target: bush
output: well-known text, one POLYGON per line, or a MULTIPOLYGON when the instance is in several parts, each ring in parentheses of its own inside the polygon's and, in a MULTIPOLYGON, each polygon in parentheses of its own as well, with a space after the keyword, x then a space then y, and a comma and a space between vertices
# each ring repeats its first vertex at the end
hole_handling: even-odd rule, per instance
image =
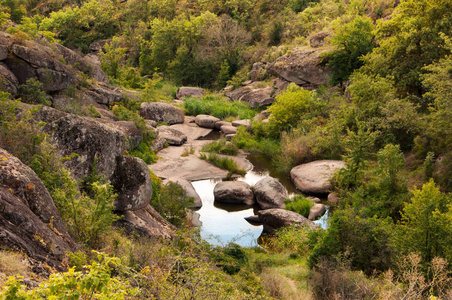
POLYGON ((298 226, 296 224, 287 227, 283 227, 278 229, 274 237, 270 237, 262 244, 265 248, 278 253, 285 253, 289 252, 296 255, 303 256, 307 254, 309 250, 307 240, 308 242, 309 229, 298 226))
POLYGON ((310 210, 314 203, 310 200, 301 195, 297 195, 291 199, 286 199, 285 201, 286 205, 285 209, 293 211, 307 218, 309 215, 310 210))
POLYGON ((211 143, 203 145, 202 150, 200 151, 207 152, 213 152, 221 154, 230 155, 237 155, 238 151, 238 150, 237 146, 233 143, 226 141, 226 139, 222 138, 220 140, 211 142, 211 143))
POLYGON ((184 103, 184 107, 186 114, 195 116, 201 114, 205 114, 214 116, 223 119, 230 117, 237 117, 240 119, 251 119, 255 116, 256 112, 251 109, 249 105, 243 102, 236 102, 238 101, 231 102, 222 96, 216 95, 208 95, 210 96, 205 96, 201 99, 197 98, 189 98, 185 99, 184 103))
POLYGON ((18 96, 21 97, 22 102, 30 104, 40 104, 48 106, 52 104, 49 98, 46 93, 43 89, 43 84, 36 79, 32 78, 27 80, 25 84, 20 85, 18 88, 18 96))
POLYGON ((236 162, 233 159, 229 158, 221 157, 213 153, 209 153, 208 157, 205 154, 201 153, 200 158, 207 161, 216 166, 222 169, 230 171, 229 172, 227 176, 229 178, 233 175, 235 174, 240 175, 245 175, 246 171, 238 167, 236 162))

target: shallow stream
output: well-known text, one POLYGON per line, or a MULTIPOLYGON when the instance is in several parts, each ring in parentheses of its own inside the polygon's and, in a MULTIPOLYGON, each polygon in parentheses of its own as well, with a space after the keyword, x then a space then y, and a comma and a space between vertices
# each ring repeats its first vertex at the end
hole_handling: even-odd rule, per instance
MULTIPOLYGON (((257 240, 262 233, 263 229, 262 225, 252 225, 243 218, 257 214, 258 207, 252 207, 241 205, 222 204, 214 202, 214 198, 213 191, 215 186, 220 180, 203 180, 193 182, 192 183, 195 189, 201 198, 203 205, 197 212, 200 216, 201 225, 200 232, 202 238, 212 244, 224 246, 230 242, 234 242, 245 247, 252 247, 258 245, 257 240)), ((290 178, 283 176, 275 170, 268 159, 261 156, 252 155, 247 157, 253 166, 252 170, 248 171, 246 175, 238 180, 244 181, 251 185, 268 176, 276 178, 286 187, 291 197, 295 194, 301 194, 296 189, 290 178)), ((327 212, 321 219, 314 221, 326 229, 328 214, 328 209, 327 212)))

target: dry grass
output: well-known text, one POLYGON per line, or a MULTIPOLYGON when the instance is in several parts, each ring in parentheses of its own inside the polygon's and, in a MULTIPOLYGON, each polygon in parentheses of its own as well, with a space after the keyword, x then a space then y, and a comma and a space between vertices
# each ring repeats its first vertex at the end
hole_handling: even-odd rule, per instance
POLYGON ((18 253, 6 251, 0 251, 0 287, 5 283, 7 278, 11 276, 18 275, 24 276, 28 274, 28 263, 25 257, 18 253))
POLYGON ((313 299, 311 293, 307 290, 300 290, 297 285, 296 281, 284 275, 277 270, 272 268, 268 268, 263 271, 261 276, 265 283, 265 288, 269 294, 273 297, 278 299, 297 300, 308 300, 313 299))

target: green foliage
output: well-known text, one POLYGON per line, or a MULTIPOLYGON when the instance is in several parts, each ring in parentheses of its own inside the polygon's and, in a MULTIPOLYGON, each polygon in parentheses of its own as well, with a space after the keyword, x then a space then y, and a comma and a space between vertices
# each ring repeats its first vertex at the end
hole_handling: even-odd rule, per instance
POLYGON ((225 157, 221 157, 218 155, 214 153, 210 153, 207 155, 203 154, 205 153, 200 153, 200 158, 207 161, 212 164, 222 169, 227 170, 229 171, 228 176, 229 177, 230 177, 235 174, 240 175, 245 175, 246 171, 238 167, 236 162, 233 159, 225 157))
POLYGON ((224 272, 230 275, 234 275, 240 272, 241 268, 247 263, 248 259, 247 255, 244 249, 238 244, 230 243, 222 249, 218 249, 217 251, 212 251, 211 253, 217 267, 221 268, 224 272))
POLYGON ((171 223, 177 227, 182 228, 188 224, 186 209, 193 206, 193 198, 187 196, 185 191, 178 183, 170 182, 162 186, 155 190, 150 204, 166 219, 171 223))
POLYGON ((18 87, 18 96, 21 97, 22 102, 33 104, 42 104, 48 106, 52 104, 50 100, 45 91, 43 91, 43 84, 35 78, 32 78, 27 80, 25 84, 23 84, 18 87))
POLYGON ((49 17, 44 18, 40 25, 40 30, 45 30, 55 32, 57 37, 61 40, 64 45, 70 48, 74 48, 86 53, 90 44, 95 41, 112 37, 115 33, 119 26, 119 16, 117 13, 118 6, 114 5, 109 0, 105 1, 90 0, 83 3, 83 5, 72 8, 70 7, 50 13, 49 17))
POLYGON ((18 23, 20 23, 23 17, 25 17, 27 13, 26 8, 26 0, 0 0, 0 5, 5 9, 5 13, 7 13, 13 22, 18 23))
POLYGON ((333 84, 341 84, 345 81, 347 81, 352 72, 362 66, 361 56, 366 54, 373 50, 374 44, 372 32, 373 28, 373 24, 370 18, 361 16, 357 16, 354 20, 339 27, 336 31, 331 41, 331 43, 337 47, 337 50, 327 54, 328 66, 334 69, 331 79, 333 84))
POLYGON ((311 208, 314 204, 312 201, 300 195, 296 195, 298 196, 295 196, 291 199, 286 199, 285 201, 286 205, 285 209, 293 211, 307 218, 309 214, 311 208))
POLYGON ((423 262, 429 262, 436 256, 445 258, 449 261, 452 257, 452 249, 448 240, 449 234, 452 229, 452 215, 451 206, 452 200, 451 196, 440 192, 432 179, 428 183, 424 184, 421 189, 417 189, 413 191, 413 196, 410 202, 405 203, 402 213, 402 223, 398 228, 398 246, 402 249, 403 253, 415 252, 419 252, 422 258, 423 262))
POLYGON ((250 108, 249 104, 242 102, 236 102, 238 101, 230 102, 224 97, 217 95, 209 95, 205 96, 201 99, 193 97, 184 99, 184 107, 186 114, 195 116, 201 114, 205 114, 214 116, 223 119, 230 117, 237 117, 240 119, 252 119, 256 113, 255 111, 250 108))
POLYGON ((289 252, 293 255, 301 256, 305 256, 309 252, 308 245, 308 238, 310 231, 309 229, 302 227, 293 224, 293 225, 285 227, 278 229, 274 237, 269 237, 264 241, 263 246, 267 249, 274 252, 279 253, 285 253, 289 252))
POLYGON ((119 41, 115 38, 110 42, 105 44, 105 52, 100 52, 101 62, 101 66, 103 70, 110 78, 115 79, 120 79, 122 71, 123 71, 124 57, 126 49, 119 46, 119 41))
POLYGON ((208 144, 203 145, 202 150, 200 151, 207 152, 213 152, 221 154, 230 155, 237 155, 238 151, 238 147, 233 143, 230 142, 223 138, 222 138, 217 141, 214 141, 208 144))
POLYGON ((21 279, 11 277, 2 289, 0 293, 0 298, 5 300, 10 299, 68 299, 74 300, 83 299, 111 299, 118 300, 127 299, 136 295, 137 289, 131 288, 130 284, 123 279, 118 279, 113 276, 117 269, 122 267, 119 259, 107 256, 108 255, 98 253, 97 261, 92 262, 90 265, 86 265, 84 271, 75 271, 74 267, 65 272, 51 275, 47 281, 43 281, 37 288, 29 289, 21 283, 21 279))
POLYGON ((391 18, 377 23, 376 37, 381 45, 365 58, 365 66, 362 71, 378 74, 384 77, 391 76, 394 80, 398 93, 402 95, 414 95, 418 97, 412 99, 418 102, 422 101, 420 97, 425 91, 421 83, 422 68, 450 53, 449 49, 445 46, 442 34, 450 35, 450 25, 452 13, 452 8, 447 1, 417 0, 404 0, 397 6, 391 18))
POLYGON ((152 143, 153 139, 145 138, 144 137, 142 141, 141 142, 136 148, 129 152, 130 155, 133 156, 140 158, 147 164, 151 164, 156 162, 158 157, 157 156, 154 150, 152 150, 152 143))
POLYGON ((322 107, 322 105, 316 101, 315 93, 307 90, 301 89, 295 84, 291 83, 287 88, 285 92, 277 96, 276 97, 276 102, 272 104, 268 110, 271 114, 269 121, 270 129, 273 135, 278 136, 282 131, 286 131, 297 126, 298 123, 303 119, 308 119, 314 117, 322 107))
POLYGON ((335 212, 329 222, 330 226, 325 233, 318 233, 311 235, 311 242, 312 251, 309 258, 309 262, 311 267, 316 265, 322 258, 327 259, 331 259, 339 255, 348 260, 353 268, 364 271, 368 275, 375 271, 386 271, 391 265, 391 261, 394 250, 390 240, 393 233, 392 221, 373 218, 362 218, 354 214, 354 212, 349 210, 340 210, 335 212))

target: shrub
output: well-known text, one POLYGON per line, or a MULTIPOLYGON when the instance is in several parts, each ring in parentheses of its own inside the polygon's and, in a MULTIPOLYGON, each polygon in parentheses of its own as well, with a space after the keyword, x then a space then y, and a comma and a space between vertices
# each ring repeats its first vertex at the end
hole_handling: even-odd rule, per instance
POLYGON ((274 237, 270 237, 263 245, 265 248, 278 253, 290 252, 297 255, 302 256, 306 255, 308 252, 308 243, 309 229, 298 226, 296 224, 286 227, 279 228, 274 237))
POLYGON ((238 167, 236 162, 233 159, 229 158, 221 157, 213 153, 209 153, 208 157, 203 153, 201 153, 200 158, 209 162, 218 167, 222 169, 228 170, 229 172, 227 177, 229 178, 230 177, 234 174, 241 175, 245 175, 246 171, 238 167))
POLYGON ((221 154, 230 155, 237 155, 238 151, 238 150, 237 146, 233 143, 226 141, 226 139, 222 138, 220 140, 211 142, 211 143, 203 145, 202 150, 200 151, 207 152, 213 152, 221 154))
POLYGON ((289 210, 293 211, 307 218, 309 215, 310 210, 314 203, 310 200, 301 195, 297 195, 291 199, 286 199, 285 201, 286 205, 286 209, 289 210))
POLYGON ((243 102, 231 102, 224 97, 215 95, 208 95, 210 96, 205 96, 201 99, 197 98, 186 98, 184 101, 184 106, 185 112, 189 115, 195 116, 201 114, 205 114, 214 116, 223 119, 230 117, 237 117, 240 119, 249 119, 253 118, 256 113, 255 111, 251 109, 249 105, 243 102))
POLYGON ((21 97, 22 102, 33 104, 40 104, 48 106, 52 104, 47 94, 43 90, 43 84, 36 79, 32 78, 27 80, 25 84, 20 85, 18 88, 18 96, 21 97))

